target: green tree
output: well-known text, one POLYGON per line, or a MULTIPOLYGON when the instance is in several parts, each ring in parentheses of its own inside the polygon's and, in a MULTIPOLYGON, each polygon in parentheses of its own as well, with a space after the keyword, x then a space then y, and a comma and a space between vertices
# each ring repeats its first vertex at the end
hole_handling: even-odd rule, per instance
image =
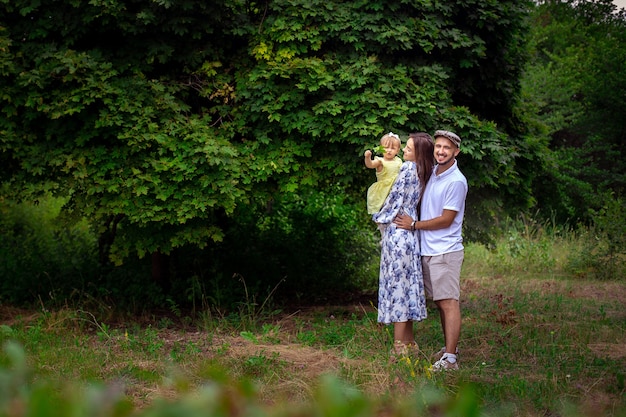
POLYGON ((47 191, 70 196, 68 207, 98 225, 104 257, 108 257, 113 236, 118 232, 121 244, 113 246, 115 259, 121 260, 132 250, 142 254, 162 248, 165 252, 184 242, 205 243, 207 239, 218 240, 223 236, 214 213, 232 212, 236 204, 244 200, 248 188, 242 185, 242 169, 237 148, 221 129, 211 129, 211 118, 193 109, 193 100, 183 100, 191 82, 188 65, 199 66, 209 58, 218 59, 232 37, 226 37, 221 26, 232 19, 229 9, 222 4, 130 2, 67 2, 49 1, 32 5, 28 2, 3 2, 2 25, 3 62, 1 122, 4 178, 12 183, 14 192, 29 193, 47 191), (214 44, 204 44, 208 35, 215 40, 214 44))
POLYGON ((337 183, 348 195, 360 200, 370 178, 362 167, 361 152, 385 131, 453 129, 464 138, 463 168, 469 177, 474 206, 482 211, 471 218, 483 219, 502 207, 527 207, 534 173, 529 167, 540 151, 516 124, 514 110, 523 53, 522 48, 528 2, 456 0, 451 2, 377 0, 344 2, 281 0, 265 2, 226 0, 209 2, 156 0, 110 1, 0 1, 0 144, 3 181, 11 185, 14 197, 47 192, 69 197, 67 209, 98 224, 102 257, 121 261, 132 254, 165 253, 187 244, 204 245, 224 239, 224 222, 246 204, 252 211, 264 209, 276 194, 304 194, 309 186, 322 190, 337 183))
POLYGON ((625 150, 626 121, 623 116, 626 112, 626 17, 624 11, 618 13, 614 4, 607 0, 590 1, 542 2, 534 12, 530 45, 533 57, 523 80, 523 95, 527 103, 533 110, 528 112, 543 128, 543 132, 550 140, 545 174, 537 178, 535 189, 540 208, 555 213, 560 221, 589 222, 594 212, 603 207, 604 201, 599 195, 624 194, 626 166, 621 157, 625 150))

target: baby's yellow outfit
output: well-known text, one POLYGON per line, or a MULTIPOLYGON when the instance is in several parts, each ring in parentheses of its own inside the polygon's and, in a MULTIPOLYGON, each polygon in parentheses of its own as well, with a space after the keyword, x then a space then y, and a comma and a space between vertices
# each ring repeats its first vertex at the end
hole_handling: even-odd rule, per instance
POLYGON ((377 181, 368 188, 367 195, 367 206, 368 214, 373 214, 378 212, 382 207, 400 170, 403 162, 397 155, 392 161, 387 161, 381 157, 376 157, 375 159, 381 160, 383 169, 380 172, 376 170, 377 181))

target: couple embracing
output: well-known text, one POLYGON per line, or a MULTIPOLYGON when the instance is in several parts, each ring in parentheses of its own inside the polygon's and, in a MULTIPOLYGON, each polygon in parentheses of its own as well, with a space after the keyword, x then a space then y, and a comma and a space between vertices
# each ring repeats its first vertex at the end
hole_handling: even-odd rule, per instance
MULTIPOLYGON (((466 179, 457 166, 456 158, 460 151, 461 140, 457 134, 443 130, 434 132, 434 139, 427 133, 411 133, 403 151, 404 161, 381 208, 373 214, 373 220, 378 224, 382 234, 378 303, 378 322, 386 324, 394 323, 394 355, 405 355, 411 350, 418 351, 414 336, 413 323, 426 318, 426 295, 434 301, 439 311, 445 345, 436 355, 436 362, 432 365, 435 371, 458 369, 458 343, 461 329, 460 294, 460 275, 464 252, 462 241, 462 225, 468 188, 466 179)), ((385 147, 387 153, 382 159, 393 159, 400 146, 385 147)), ((376 174, 385 170, 382 162, 376 174)))

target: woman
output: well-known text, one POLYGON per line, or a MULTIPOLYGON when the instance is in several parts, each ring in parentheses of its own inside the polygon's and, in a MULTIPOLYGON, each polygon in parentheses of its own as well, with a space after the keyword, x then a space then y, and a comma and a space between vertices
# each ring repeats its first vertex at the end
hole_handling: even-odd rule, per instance
POLYGON ((409 347, 417 349, 413 333, 413 322, 425 319, 427 314, 420 256, 419 234, 414 230, 407 230, 396 227, 392 220, 400 213, 405 213, 416 219, 419 202, 426 183, 432 172, 434 163, 432 138, 426 133, 411 133, 404 149, 404 163, 381 210, 372 217, 375 222, 382 226, 381 254, 378 301, 378 322, 386 324, 394 323, 394 354, 406 354, 409 347))

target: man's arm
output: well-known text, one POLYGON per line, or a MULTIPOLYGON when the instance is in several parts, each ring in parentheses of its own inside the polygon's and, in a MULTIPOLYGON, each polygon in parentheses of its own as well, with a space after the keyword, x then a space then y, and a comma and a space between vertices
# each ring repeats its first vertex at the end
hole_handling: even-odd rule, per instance
POLYGON ((453 210, 444 209, 442 215, 438 217, 431 219, 423 221, 417 221, 415 224, 415 229, 426 230, 435 230, 447 228, 452 224, 458 212, 453 210))
MULTIPOLYGON (((452 224, 457 213, 457 211, 446 209, 444 209, 441 216, 431 219, 423 221, 415 221, 414 227, 415 231, 419 229, 424 230, 435 230, 447 228, 452 224)), ((394 223, 400 228, 410 230, 414 220, 408 215, 404 214, 400 214, 394 219, 394 223)))

